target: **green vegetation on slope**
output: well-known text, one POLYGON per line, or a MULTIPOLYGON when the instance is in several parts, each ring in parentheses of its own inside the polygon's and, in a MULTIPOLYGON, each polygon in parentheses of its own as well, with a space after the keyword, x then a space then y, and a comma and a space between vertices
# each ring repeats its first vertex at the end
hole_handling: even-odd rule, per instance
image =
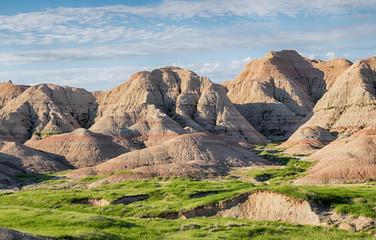
POLYGON ((373 238, 368 234, 351 232, 330 228, 268 222, 259 222, 226 218, 201 218, 170 220, 158 218, 173 213, 179 213, 204 205, 231 198, 241 193, 257 190, 268 190, 278 192, 311 202, 325 205, 339 212, 376 218, 376 187, 375 183, 345 185, 341 186, 293 186, 284 184, 304 174, 312 163, 304 161, 285 155, 277 148, 277 144, 259 147, 259 155, 280 165, 275 168, 254 170, 245 168, 237 168, 226 177, 202 180, 178 177, 133 181, 129 180, 114 184, 87 189, 87 185, 104 177, 100 176, 90 177, 77 182, 68 179, 56 177, 62 174, 42 174, 20 175, 13 177, 23 185, 33 182, 40 182, 36 185, 25 187, 21 192, 7 193, 0 193, 0 226, 39 235, 67 239, 213 239, 344 239, 373 238), (119 198, 147 193, 150 198, 125 205, 111 205, 94 207, 86 204, 77 204, 77 201, 88 199, 104 199, 111 203, 119 198), (190 196, 207 192, 216 194, 195 198, 190 196), (253 184, 248 180, 253 179, 253 184))

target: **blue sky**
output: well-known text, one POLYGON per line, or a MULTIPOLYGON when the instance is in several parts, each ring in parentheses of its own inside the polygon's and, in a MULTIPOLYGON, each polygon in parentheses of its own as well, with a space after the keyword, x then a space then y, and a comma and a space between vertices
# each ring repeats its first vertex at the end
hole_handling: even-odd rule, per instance
POLYGON ((239 0, 235 1, 219 0, 185 1, 179 0, 153 1, 87 0, 66 0, 62 1, 46 0, 0 0, 0 81, 12 80, 16 84, 35 84, 43 82, 81 87, 91 90, 107 90, 125 81, 134 73, 144 70, 150 70, 168 65, 173 65, 192 70, 200 75, 209 77, 214 83, 233 79, 251 59, 261 58, 271 50, 294 49, 304 56, 313 59, 329 60, 334 57, 345 58, 354 61, 376 55, 376 0, 322 0, 310 1, 288 0, 239 0))

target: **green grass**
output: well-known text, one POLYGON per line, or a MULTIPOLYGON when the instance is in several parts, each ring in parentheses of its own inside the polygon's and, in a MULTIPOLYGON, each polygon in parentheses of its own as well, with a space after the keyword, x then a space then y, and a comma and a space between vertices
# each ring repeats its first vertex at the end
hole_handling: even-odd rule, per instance
POLYGON ((367 217, 376 218, 376 188, 374 184, 360 185, 350 185, 346 186, 295 186, 287 185, 263 187, 259 189, 266 189, 286 194, 299 199, 303 199, 312 202, 328 206, 338 212, 351 214, 355 216, 363 215, 367 217))
POLYGON ((54 176, 47 174, 41 174, 35 173, 33 174, 20 174, 11 176, 12 179, 16 181, 18 185, 25 186, 23 185, 31 184, 35 183, 44 182, 53 178, 54 176))
MULTIPOLYGON (((255 186, 251 183, 239 181, 199 181, 194 179, 174 177, 167 180, 158 179, 135 181, 126 181, 116 184, 102 186, 91 189, 82 188, 72 189, 53 187, 53 182, 58 180, 48 180, 50 188, 46 189, 35 189, 13 193, 0 193, 0 226, 40 235, 68 239, 76 238, 87 239, 203 239, 316 239, 343 239, 370 238, 369 235, 354 233, 328 228, 279 223, 255 222, 245 220, 220 218, 197 218, 186 220, 169 220, 154 218, 168 213, 183 212, 196 207, 230 198, 244 192, 263 189, 278 192, 309 201, 326 205, 339 212, 375 217, 376 201, 376 188, 375 183, 369 183, 365 185, 333 186, 299 186, 281 185, 255 186), (137 194, 149 194, 151 198, 126 205, 112 205, 100 207, 94 207, 82 204, 72 204, 73 200, 88 198, 104 198, 111 202, 125 195, 134 195, 137 194), (215 191, 219 194, 198 198, 189 198, 193 194, 210 191, 215 191), (154 217, 149 219, 137 217, 154 217)), ((288 163, 298 167, 306 167, 304 162, 296 161, 288 163)))
POLYGON ((129 216, 153 216, 192 209, 198 206, 215 202, 232 197, 240 193, 251 189, 254 184, 245 182, 235 181, 215 182, 195 181, 191 179, 181 178, 177 178, 166 182, 161 182, 157 180, 127 181, 117 184, 103 186, 91 189, 65 189, 64 187, 55 189, 44 189, 28 191, 23 191, 13 194, 0 196, 0 206, 25 206, 39 208, 56 208, 85 213, 98 213, 109 216, 111 215, 124 217, 129 216), (136 202, 126 206, 113 205, 100 208, 94 208, 87 205, 75 204, 71 204, 71 202, 78 199, 93 198, 104 198, 111 202, 126 195, 136 195, 139 194, 150 194, 150 198, 141 202, 136 202), (190 195, 200 192, 205 192, 207 191, 218 191, 218 194, 196 199, 190 199, 190 195))
MULTIPOLYGON (((268 190, 282 193, 297 198, 324 205, 338 212, 376 218, 376 182, 370 182, 363 184, 351 184, 340 186, 295 186, 283 184, 303 175, 313 163, 296 159, 283 153, 278 147, 279 143, 270 144, 256 147, 259 156, 266 158, 280 166, 280 168, 253 170, 238 168, 232 172, 258 180, 261 184, 254 185, 246 177, 239 180, 231 180, 232 176, 202 180, 180 177, 162 178, 134 181, 129 180, 114 184, 87 189, 88 184, 101 179, 109 175, 88 177, 76 182, 64 178, 58 179, 54 178, 68 173, 17 175, 12 177, 21 184, 38 183, 37 185, 25 187, 23 191, 12 193, 0 193, 0 227, 5 227, 39 235, 63 239, 371 239, 370 235, 339 230, 338 229, 271 222, 258 222, 227 218, 201 218, 170 220, 157 218, 166 214, 184 212, 200 206, 231 198, 241 193, 256 190, 268 190), (103 198, 110 202, 127 195, 137 195, 140 194, 149 194, 150 198, 127 205, 111 205, 98 207, 82 204, 71 204, 77 200, 91 198, 99 199, 103 198), (191 194, 217 192, 216 194, 198 198, 190 198, 191 194)), ((114 173, 135 173, 129 171, 114 173)))
POLYGON ((58 134, 62 134, 64 132, 58 131, 55 131, 51 132, 34 132, 33 135, 35 135, 39 137, 45 137, 58 134))
POLYGON ((43 209, 36 210, 32 208, 24 207, 4 207, 0 206, 0 226, 38 235, 64 239, 178 239, 292 239, 372 239, 371 236, 363 233, 356 233, 330 228, 308 226, 293 224, 269 222, 259 222, 227 218, 197 218, 185 220, 144 219, 109 217, 96 214, 71 212, 58 209, 49 210, 43 209))
POLYGON ((280 150, 280 148, 278 146, 282 144, 282 142, 272 142, 270 143, 258 145, 254 145, 254 146, 256 150, 263 149, 276 150, 280 150))

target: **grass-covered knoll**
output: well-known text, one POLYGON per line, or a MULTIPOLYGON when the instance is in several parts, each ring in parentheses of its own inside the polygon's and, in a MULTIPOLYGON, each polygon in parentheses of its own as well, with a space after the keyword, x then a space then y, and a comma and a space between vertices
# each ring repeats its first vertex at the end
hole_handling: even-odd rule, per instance
POLYGON ((201 205, 219 201, 249 190, 253 187, 252 183, 243 182, 234 180, 230 181, 211 182, 205 181, 196 181, 192 179, 184 178, 173 178, 168 181, 161 181, 157 179, 152 180, 130 181, 125 181, 119 184, 107 185, 91 189, 71 189, 59 188, 37 189, 30 191, 23 191, 12 194, 0 196, 0 205, 3 206, 25 206, 39 208, 58 208, 71 211, 91 213, 99 213, 103 215, 124 216, 152 216, 169 213, 178 212, 194 208, 201 205), (136 202, 126 206, 112 205, 101 208, 94 208, 88 205, 74 204, 70 204, 75 200, 90 198, 104 198, 108 201, 111 202, 126 195, 136 195, 139 194, 149 194, 150 198, 141 202, 136 202), (202 198, 191 199, 189 195, 208 191, 217 191, 218 194, 209 196, 202 198))
POLYGON ((14 193, 0 193, 0 227, 5 227, 40 235, 63 238, 116 239, 184 239, 198 238, 203 239, 219 239, 223 238, 232 239, 268 239, 342 239, 367 238, 371 236, 352 233, 335 229, 276 223, 261 223, 235 219, 197 218, 186 220, 146 219, 137 217, 154 217, 169 213, 182 212, 195 207, 233 197, 240 193, 260 189, 265 189, 290 195, 297 198, 327 205, 338 211, 364 216, 375 217, 376 201, 376 186, 371 183, 364 185, 354 185, 331 187, 277 185, 255 186, 251 183, 233 180, 227 181, 222 180, 202 181, 186 178, 172 178, 168 179, 157 179, 137 181, 125 181, 121 183, 88 189, 82 187, 65 189, 60 187, 53 187, 52 182, 63 180, 48 180, 50 189, 41 189, 35 188, 14 193), (82 204, 72 204, 73 200, 89 198, 104 198, 111 202, 125 195, 135 195, 138 194, 149 194, 151 198, 126 205, 112 205, 100 207, 94 207, 82 204), (190 198, 192 194, 216 191, 218 194, 197 198, 190 198))
MULTIPOLYGON (((125 181, 117 184, 101 186, 93 189, 79 188, 52 187, 44 189, 36 189, 8 194, 0 194, 0 206, 22 206, 41 209, 54 209, 58 208, 65 211, 71 211, 85 213, 99 214, 104 216, 137 217, 159 216, 170 213, 183 212, 199 206, 216 202, 233 197, 241 193, 254 190, 262 189, 274 191, 286 194, 294 197, 298 199, 303 199, 328 206, 340 212, 376 218, 376 186, 372 183, 361 185, 325 186, 302 186, 280 185, 276 184, 255 186, 251 183, 234 180, 226 181, 202 181, 186 178, 172 178, 168 180, 162 180, 158 179, 135 181, 125 181), (73 201, 83 199, 92 198, 99 199, 103 198, 110 202, 122 197, 137 194, 149 194, 151 198, 126 205, 112 205, 101 207, 93 207, 89 205, 79 204, 72 204, 73 201), (200 198, 190 198, 191 195, 206 192, 217 192, 217 194, 207 196, 200 198)), ((58 182, 62 180, 49 180, 50 183, 54 181, 58 182)))
POLYGON ((275 149, 277 145, 260 147, 259 155, 278 163, 277 168, 253 170, 246 168, 239 168, 231 172, 231 176, 203 180, 177 177, 133 181, 129 180, 116 184, 108 185, 87 189, 87 185, 106 176, 89 177, 76 182, 68 179, 56 178, 62 174, 19 175, 17 180, 26 184, 30 182, 41 182, 33 186, 24 187, 21 192, 9 193, 0 193, 0 227, 5 227, 34 234, 65 239, 211 239, 345 239, 372 238, 367 234, 349 232, 331 228, 318 227, 279 223, 249 221, 245 220, 220 218, 195 218, 187 220, 170 220, 155 218, 170 213, 184 212, 197 207, 230 198, 244 192, 263 189, 283 193, 294 197, 325 205, 339 212, 376 218, 376 187, 375 183, 334 186, 297 186, 285 185, 289 181, 294 179, 305 173, 312 163, 300 160, 283 154, 280 149, 275 149), (150 198, 127 205, 113 205, 93 207, 89 205, 73 203, 83 199, 105 199, 110 202, 125 196, 135 195, 148 194, 150 198), (197 198, 190 198, 193 194, 214 192, 218 194, 197 198), (239 177, 240 174, 249 178, 239 177))
POLYGON ((0 226, 38 235, 64 239, 361 239, 372 239, 371 236, 363 233, 355 233, 331 228, 307 226, 292 224, 265 222, 257 222, 244 220, 225 218, 197 218, 185 220, 146 219, 124 218, 88 213, 80 213, 58 209, 37 209, 26 207, 6 207, 0 206, 0 226))

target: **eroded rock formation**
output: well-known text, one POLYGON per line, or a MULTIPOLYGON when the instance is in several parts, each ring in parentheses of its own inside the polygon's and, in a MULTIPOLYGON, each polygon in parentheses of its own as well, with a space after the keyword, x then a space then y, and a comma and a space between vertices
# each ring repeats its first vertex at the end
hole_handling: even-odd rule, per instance
POLYGON ((72 167, 64 159, 58 156, 46 153, 27 147, 20 143, 12 142, 0 141, 0 188, 8 188, 17 183, 9 177, 20 174, 37 173, 52 172, 56 172, 66 170, 72 167))
POLYGON ((376 180, 376 162, 375 158, 376 154, 376 126, 372 126, 360 131, 347 138, 334 141, 325 147, 311 155, 307 160, 310 161, 318 161, 309 171, 307 176, 294 181, 294 184, 299 185, 332 184, 352 182, 363 182, 367 180, 376 180))
POLYGON ((7 103, 0 111, 0 139, 16 141, 25 141, 29 139, 34 132, 40 133, 57 132, 69 132, 81 127, 88 127, 95 115, 96 100, 91 93, 83 89, 68 87, 63 87, 50 84, 41 84, 30 87, 22 93, 7 103))
POLYGON ((10 79, 9 81, 5 83, 5 82, 0 83, 0 109, 4 107, 9 101, 18 96, 26 90, 30 86, 22 85, 14 85, 10 79))
POLYGON ((227 97, 225 88, 212 82, 207 78, 201 77, 190 71, 174 67, 166 67, 148 72, 140 72, 134 75, 126 82, 108 91, 102 96, 95 123, 91 128, 92 131, 98 131, 108 134, 132 135, 149 146, 155 145, 179 135, 194 132, 208 132, 227 135, 236 139, 256 144, 265 142, 265 137, 259 133, 245 120, 227 97))
POLYGON ((337 138, 341 139, 347 137, 356 132, 366 127, 376 123, 376 118, 374 117, 376 113, 376 89, 375 84, 376 80, 376 57, 372 57, 367 59, 356 62, 343 73, 335 82, 330 89, 317 103, 313 110, 313 114, 309 116, 309 120, 296 131, 282 146, 288 150, 291 146, 295 146, 294 152, 300 152, 298 144, 306 145, 308 141, 313 151, 315 146, 322 146, 337 138), (311 132, 317 132, 314 134, 311 132))
POLYGON ((285 139, 293 130, 297 128, 302 120, 313 108, 315 104, 332 85, 336 78, 352 64, 348 60, 336 59, 326 62, 308 60, 292 50, 284 50, 279 52, 270 51, 263 59, 252 60, 234 80, 223 83, 229 90, 228 95, 231 100, 237 107, 241 114, 258 130, 270 139, 277 140, 285 139))
POLYGON ((114 137, 92 132, 83 128, 79 128, 70 133, 53 135, 54 136, 49 136, 40 140, 32 139, 26 142, 25 145, 32 148, 55 154, 63 156, 72 165, 77 168, 94 166, 107 160, 113 158, 129 151, 128 149, 135 149, 136 147, 132 142, 126 139, 121 139, 114 137), (119 143, 116 143, 117 139, 119 143))
POLYGON ((149 177, 162 176, 198 176, 217 175, 224 174, 229 171, 230 167, 270 165, 270 162, 255 155, 255 154, 238 143, 225 136, 207 133, 195 133, 191 134, 185 134, 172 139, 156 146, 134 151, 124 154, 91 168, 86 168, 80 169, 68 174, 68 177, 75 178, 82 178, 88 176, 97 174, 101 175, 121 171, 131 170, 149 177))

